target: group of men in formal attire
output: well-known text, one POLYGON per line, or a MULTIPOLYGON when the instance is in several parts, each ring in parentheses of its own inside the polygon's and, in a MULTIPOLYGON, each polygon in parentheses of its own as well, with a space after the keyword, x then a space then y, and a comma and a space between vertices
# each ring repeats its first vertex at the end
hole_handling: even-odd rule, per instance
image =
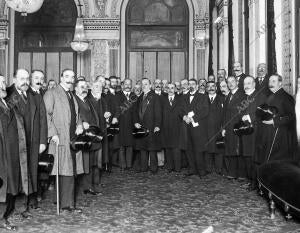
POLYGON ((212 74, 206 79, 186 79, 173 83, 156 79, 153 84, 148 78, 143 78, 133 86, 132 80, 127 78, 122 81, 114 76, 107 78, 98 75, 91 83, 83 77, 75 77, 74 70, 66 69, 62 71, 59 84, 52 80, 47 91, 42 88, 45 77, 43 71, 34 70, 30 73, 24 69, 19 69, 14 73, 13 84, 7 88, 5 77, 0 75, 0 178, 4 181, 0 191, 1 211, 1 226, 11 230, 15 229, 8 220, 15 207, 16 196, 20 193, 25 193, 24 209, 20 210, 22 218, 31 218, 31 209, 38 208, 39 175, 38 170, 39 154, 46 153, 54 155, 54 164, 51 175, 59 175, 59 202, 62 210, 68 212, 83 212, 76 205, 76 194, 78 189, 89 195, 101 195, 101 171, 112 172, 112 166, 118 166, 122 172, 129 171, 156 173, 160 164, 169 172, 179 174, 184 167, 185 176, 196 176, 201 178, 210 173, 214 172, 230 179, 238 179, 247 181, 247 188, 254 189, 256 185, 256 167, 271 160, 295 160, 296 131, 295 99, 282 89, 282 77, 278 74, 267 76, 266 64, 259 64, 257 71, 257 78, 242 73, 242 65, 238 62, 233 65, 234 75, 226 78, 226 69, 218 70, 217 81, 212 74), (74 150, 70 145, 73 140, 91 127, 96 125, 101 131, 101 143, 96 144, 87 150, 74 150), (260 121, 256 116, 256 110, 263 103, 277 108, 278 112, 270 121, 260 121), (238 135, 234 133, 235 124, 240 121, 247 122, 253 126, 254 132, 248 135, 238 135), (144 130, 144 136, 134 137, 134 130, 144 130), (164 153, 163 164, 159 161, 164 153), (111 134, 112 128, 118 129, 111 134))

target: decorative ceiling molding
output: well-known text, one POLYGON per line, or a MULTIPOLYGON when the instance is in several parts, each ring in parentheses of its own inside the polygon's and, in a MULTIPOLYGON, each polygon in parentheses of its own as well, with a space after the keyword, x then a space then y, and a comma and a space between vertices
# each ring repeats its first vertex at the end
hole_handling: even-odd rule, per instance
POLYGON ((86 30, 119 30, 120 26, 120 21, 119 19, 103 18, 84 18, 84 26, 86 30))

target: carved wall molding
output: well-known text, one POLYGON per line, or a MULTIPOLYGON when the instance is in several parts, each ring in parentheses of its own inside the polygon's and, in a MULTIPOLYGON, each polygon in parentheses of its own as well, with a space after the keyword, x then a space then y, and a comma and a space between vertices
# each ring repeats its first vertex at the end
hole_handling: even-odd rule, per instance
POLYGON ((120 44, 120 41, 118 40, 108 40, 108 45, 110 49, 115 49, 119 48, 120 44))
POLYGON ((108 59, 107 41, 105 40, 93 40, 92 42, 92 46, 91 50, 92 52, 93 70, 94 75, 102 75, 106 76, 108 71, 107 66, 109 58, 108 59))
POLYGON ((6 19, 0 19, 0 31, 6 31, 8 29, 9 21, 6 19))
POLYGON ((100 18, 84 18, 84 26, 86 30, 119 30, 120 26, 120 20, 118 19, 100 18))

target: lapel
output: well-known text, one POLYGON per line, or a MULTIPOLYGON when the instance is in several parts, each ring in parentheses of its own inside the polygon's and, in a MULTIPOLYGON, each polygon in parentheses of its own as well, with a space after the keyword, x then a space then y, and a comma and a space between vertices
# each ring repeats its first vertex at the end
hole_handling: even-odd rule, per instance
POLYGON ((34 125, 34 121, 36 113, 37 106, 36 105, 35 101, 34 97, 35 98, 31 93, 27 91, 27 97, 30 109, 31 117, 31 139, 33 139, 34 125))
POLYGON ((89 106, 92 112, 92 113, 96 119, 97 125, 97 126, 101 125, 98 123, 100 123, 98 115, 96 110, 91 102, 92 101, 88 98, 86 98, 86 102, 89 106))
MULTIPOLYGON (((69 101, 67 95, 67 94, 61 85, 58 85, 57 90, 57 98, 61 103, 62 109, 66 109, 67 117, 68 117, 68 121, 71 121, 71 111, 69 101)), ((75 99, 74 95, 73 94, 74 103, 76 102, 75 99)))

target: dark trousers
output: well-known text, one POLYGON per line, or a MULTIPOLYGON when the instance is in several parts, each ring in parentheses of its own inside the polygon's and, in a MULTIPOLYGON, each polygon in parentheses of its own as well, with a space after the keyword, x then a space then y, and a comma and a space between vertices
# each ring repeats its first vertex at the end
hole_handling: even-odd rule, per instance
POLYGON ((60 208, 70 207, 73 208, 75 207, 75 176, 61 176, 60 174, 59 179, 59 190, 60 208))
POLYGON ((222 173, 223 163, 223 155, 218 153, 207 153, 209 152, 205 153, 205 159, 206 167, 206 171, 210 173, 215 172, 218 174, 220 174, 222 173))
POLYGON ((227 154, 224 158, 226 174, 228 176, 230 176, 234 178, 238 178, 239 172, 238 162, 239 162, 238 156, 235 155, 231 156, 227 156, 227 154))
POLYGON ((94 166, 90 168, 90 172, 82 175, 80 178, 80 181, 82 190, 86 190, 90 189, 95 190, 95 186, 100 184, 100 169, 96 166, 94 166))
POLYGON ((180 149, 176 148, 167 148, 165 149, 166 159, 166 166, 168 170, 176 170, 174 171, 179 172, 181 169, 181 153, 180 149))
POLYGON ((254 167, 253 163, 252 156, 239 156, 238 161, 238 163, 239 177, 244 178, 248 178, 246 179, 252 180, 253 178, 253 171, 254 167))
POLYGON ((126 147, 125 146, 121 146, 119 152, 119 164, 120 168, 124 169, 127 168, 131 168, 132 166, 133 150, 134 149, 130 146, 126 147))
POLYGON ((9 217, 13 212, 15 208, 15 203, 16 197, 11 194, 7 194, 6 198, 6 202, 4 203, 0 203, 0 219, 8 219, 9 217))
POLYGON ((149 156, 150 158, 150 171, 155 172, 157 172, 158 168, 158 162, 157 155, 156 151, 151 151, 141 150, 141 156, 140 154, 141 164, 141 171, 144 172, 148 170, 148 166, 149 156))
POLYGON ((197 175, 201 175, 199 176, 205 175, 206 171, 205 158, 204 152, 200 152, 189 150, 188 149, 187 154, 188 161, 190 172, 191 173, 197 175))
POLYGON ((133 158, 133 166, 134 170, 138 172, 141 171, 141 164, 140 151, 134 150, 133 155, 134 155, 133 158))

